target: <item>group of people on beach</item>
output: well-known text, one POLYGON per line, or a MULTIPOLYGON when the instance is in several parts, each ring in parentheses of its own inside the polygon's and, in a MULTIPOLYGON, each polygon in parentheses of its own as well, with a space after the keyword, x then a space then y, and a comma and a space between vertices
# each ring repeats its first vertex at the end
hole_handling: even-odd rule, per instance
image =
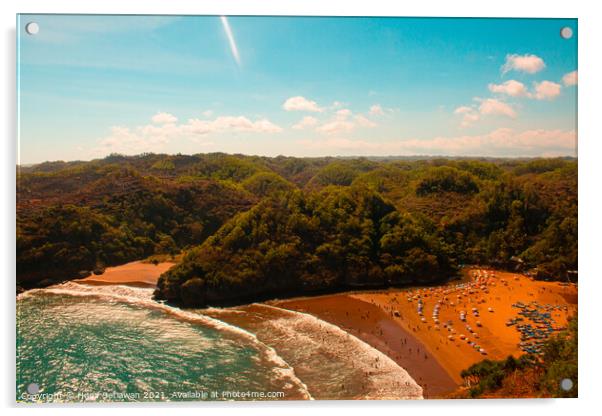
POLYGON ((494 313, 494 308, 488 305, 484 295, 489 295, 489 287, 497 285, 497 279, 494 271, 476 269, 469 273, 470 281, 444 286, 411 290, 406 293, 408 302, 416 302, 416 311, 422 324, 426 324, 427 330, 441 331, 443 329, 449 332, 446 343, 452 343, 459 346, 458 340, 464 342, 478 353, 487 356, 487 352, 477 341, 480 337, 477 331, 468 322, 469 313, 475 320, 474 326, 481 329, 483 325, 479 319, 480 315, 480 306, 484 305, 488 313, 494 313), (443 322, 440 321, 440 315, 443 308, 457 312, 457 322, 453 319, 448 319, 443 322), (434 302, 432 311, 431 322, 424 316, 425 306, 431 298, 434 302), (459 326, 463 326, 468 334, 460 333, 455 329, 459 326))

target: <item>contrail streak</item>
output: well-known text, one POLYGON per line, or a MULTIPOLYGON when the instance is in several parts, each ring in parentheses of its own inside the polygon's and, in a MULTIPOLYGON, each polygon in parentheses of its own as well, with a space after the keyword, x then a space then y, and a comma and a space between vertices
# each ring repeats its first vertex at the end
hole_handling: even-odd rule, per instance
POLYGON ((238 66, 240 66, 240 58, 237 46, 230 26, 226 16, 221 16, 220 18, 226 35, 228 39, 230 46, 232 54, 238 66))

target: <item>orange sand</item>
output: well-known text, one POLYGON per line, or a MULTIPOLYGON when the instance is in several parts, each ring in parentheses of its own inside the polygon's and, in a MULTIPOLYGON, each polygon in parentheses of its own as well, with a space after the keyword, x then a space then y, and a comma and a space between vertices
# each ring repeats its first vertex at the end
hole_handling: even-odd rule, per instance
POLYGON ((457 384, 440 364, 435 357, 426 350, 421 342, 413 334, 391 320, 389 315, 377 306, 355 298, 347 294, 320 296, 273 302, 279 307, 309 313, 335 325, 362 340, 374 348, 387 355, 408 372, 413 379, 423 388, 423 397, 428 398, 441 397, 457 389, 457 384))
MULTIPOLYGON (((511 306, 517 302, 527 303, 534 301, 544 304, 559 305, 567 308, 551 312, 555 327, 564 327, 567 323, 567 317, 575 314, 577 310, 577 285, 564 286, 557 282, 534 281, 523 275, 488 270, 485 278, 485 269, 467 270, 470 279, 462 283, 418 289, 392 289, 380 291, 360 292, 318 297, 314 301, 307 299, 280 302, 280 306, 311 313, 320 318, 333 323, 344 321, 345 325, 361 333, 367 318, 357 314, 357 304, 350 302, 348 309, 334 315, 321 307, 319 303, 332 303, 332 297, 340 298, 338 303, 344 303, 346 299, 360 300, 380 309, 383 313, 378 319, 371 319, 374 330, 372 335, 384 337, 388 326, 394 325, 410 334, 420 342, 422 351, 433 357, 458 385, 462 383, 460 372, 471 365, 484 359, 503 359, 510 355, 519 356, 524 353, 519 349, 520 335, 515 326, 506 326, 506 320, 517 317, 520 310, 511 306), (422 322, 417 310, 417 298, 410 301, 406 298, 420 294, 423 301, 423 316, 427 322, 422 322), (484 348, 487 355, 482 354, 459 338, 464 335, 484 348), (433 309, 438 300, 442 302, 439 311, 439 330, 434 327, 433 309), (487 282, 481 290, 481 284, 476 284, 475 276, 478 272, 481 276, 481 282, 487 282), (442 324, 451 320, 454 333, 447 330, 442 324), (460 311, 466 311, 466 323, 459 319, 460 311), (467 324, 478 334, 478 339, 465 328, 467 324), (479 317, 472 316, 472 307, 478 308, 479 317), (457 287, 469 282, 471 287, 463 288, 457 287), (448 339, 449 334, 455 337, 453 341, 448 339), (477 326, 476 321, 481 321, 482 327, 477 326)), ((421 386, 442 379, 431 370, 421 369, 398 360, 421 386)), ((407 345, 390 344, 388 354, 393 359, 406 353, 407 345)), ((364 335, 363 340, 380 350, 383 343, 364 335)), ((412 358, 417 362, 425 358, 412 358)))
MULTIPOLYGON (((533 301, 567 308, 551 312, 555 327, 566 327, 567 317, 577 314, 577 285, 535 281, 522 275, 482 269, 466 270, 468 278, 459 283, 416 289, 390 289, 377 291, 355 292, 278 301, 272 303, 284 308, 306 312, 332 323, 353 334, 398 362, 424 389, 425 397, 445 397, 463 382, 459 372, 486 358, 503 359, 510 355, 519 356, 523 353, 519 348, 520 335, 515 326, 506 326, 507 321, 518 316, 519 309, 511 307, 516 302, 527 304, 533 301), (462 334, 479 344, 488 354, 482 355, 461 338, 462 334), (440 302, 438 330, 434 326, 433 309, 436 302, 440 302), (418 297, 423 301, 423 316, 417 314, 418 297), (452 320, 453 334, 442 325, 452 320), (459 320, 460 311, 466 311, 466 323, 459 320), (471 312, 473 307, 478 308, 479 316, 475 317, 471 312), (472 334, 465 328, 467 324, 472 327, 472 334), (475 279, 480 274, 478 285, 475 279), (447 339, 452 334, 455 340, 447 339), (477 327, 478 320, 483 326, 477 327)), ((155 288, 159 276, 175 264, 168 262, 154 264, 137 261, 120 266, 107 268, 104 274, 75 280, 80 283, 101 285, 120 284, 155 288)))
POLYGON ((105 285, 118 284, 143 287, 155 287, 157 283, 159 276, 173 266, 176 263, 166 262, 155 265, 151 263, 144 263, 140 261, 136 261, 115 267, 108 267, 102 275, 91 275, 83 279, 74 280, 75 282, 96 285, 105 285))

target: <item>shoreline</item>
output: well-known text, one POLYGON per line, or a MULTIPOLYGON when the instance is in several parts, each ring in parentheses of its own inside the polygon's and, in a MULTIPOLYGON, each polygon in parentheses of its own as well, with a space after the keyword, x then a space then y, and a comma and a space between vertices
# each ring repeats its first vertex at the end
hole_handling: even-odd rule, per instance
POLYGON ((331 295, 315 298, 307 298, 273 302, 277 306, 282 308, 310 314, 324 321, 328 322, 357 337, 372 347, 386 355, 407 371, 410 375, 423 389, 423 397, 427 399, 441 397, 452 392, 457 388, 457 384, 432 353, 425 348, 423 343, 410 332, 390 320, 388 315, 380 308, 366 301, 354 298, 346 293, 339 295, 331 295))
MULTIPOLYGON (((559 307, 551 312, 557 328, 566 325, 567 317, 577 312, 577 285, 552 282, 536 281, 523 275, 481 268, 469 268, 460 279, 438 285, 414 287, 371 289, 262 301, 255 304, 272 306, 309 314, 358 338, 385 355, 406 371, 423 389, 423 398, 449 398, 462 387, 461 371, 484 359, 502 360, 509 355, 519 356, 523 354, 519 347, 520 335, 515 327, 507 325, 508 320, 517 317, 518 310, 512 306, 517 302, 526 303, 535 302, 559 307), (463 311, 466 315, 463 322, 459 316, 463 311), (478 309, 478 314, 470 314, 473 309, 478 309), (468 341, 480 345, 476 349, 468 341)), ((72 282, 93 286, 120 285, 155 288, 159 276, 175 264, 170 262, 155 264, 136 261, 119 266, 107 268, 103 275, 92 275, 72 282)), ((222 310, 245 309, 254 305, 248 304, 222 310)))
MULTIPOLYGON (((368 331, 357 331, 352 327, 336 321, 323 319, 315 314, 311 314, 325 321, 358 338, 393 360, 398 365, 410 374, 413 379, 423 388, 423 396, 427 398, 440 393, 452 390, 455 386, 454 382, 434 358, 427 351, 428 357, 425 361, 413 361, 411 354, 400 357, 395 352, 394 348, 390 348, 386 345, 393 342, 393 338, 404 338, 408 348, 413 348, 413 351, 420 351, 421 343, 410 334, 397 327, 388 328, 384 334, 371 334, 367 337, 368 331), (421 375, 419 380, 415 375, 419 370, 421 375), (437 376, 437 381, 433 381, 433 375, 437 376), (420 371, 423 367, 427 370, 420 371)), ((138 287, 156 287, 158 276, 175 264, 167 262, 156 265, 139 261, 135 261, 120 266, 108 267, 102 275, 92 275, 82 279, 74 279, 74 283, 96 286, 123 285, 138 287)), ((383 319, 387 318, 379 308, 360 300, 349 298, 352 293, 363 293, 363 291, 352 291, 348 292, 312 296, 307 298, 319 303, 323 297, 347 297, 345 304, 357 304, 361 310, 370 309, 373 316, 379 316, 383 319)), ((277 301, 265 301, 257 304, 276 305, 277 301)), ((295 302, 296 297, 286 301, 295 302)), ((252 303, 244 307, 252 307, 252 303)))
POLYGON ((520 335, 514 326, 508 326, 507 321, 517 316, 519 309, 512 307, 517 302, 556 305, 551 314, 557 328, 565 327, 568 317, 577 312, 577 286, 553 282, 535 281, 523 275, 476 268, 467 270, 469 280, 431 287, 352 292, 314 297, 306 297, 268 302, 280 307, 307 313, 334 324, 351 333, 387 355, 405 369, 424 389, 426 398, 448 398, 462 386, 461 371, 484 359, 502 360, 509 355, 519 356, 523 354, 519 347, 520 335), (422 315, 418 313, 417 299, 421 299, 424 310, 422 315), (433 310, 440 301, 437 316, 439 324, 435 324, 433 310), (484 352, 475 349, 468 341, 477 343, 484 352), (462 322, 459 315, 463 311, 467 314, 462 322), (473 307, 478 309, 476 316, 470 313, 473 307), (476 272, 481 276, 476 284, 476 272))

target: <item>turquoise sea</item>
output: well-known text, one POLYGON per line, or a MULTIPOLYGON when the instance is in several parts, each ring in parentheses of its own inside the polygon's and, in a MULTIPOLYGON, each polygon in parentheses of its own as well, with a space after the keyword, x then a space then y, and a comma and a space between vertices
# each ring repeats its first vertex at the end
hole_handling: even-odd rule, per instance
POLYGON ((421 390, 403 369, 384 357, 381 371, 371 371, 372 379, 362 379, 362 360, 369 368, 382 354, 341 330, 315 318, 287 310, 258 305, 249 310, 232 308, 223 310, 213 309, 209 312, 181 310, 152 300, 152 289, 121 286, 89 286, 71 282, 49 288, 28 291, 17 297, 17 401, 29 402, 162 401, 203 400, 280 400, 386 398, 420 398, 421 390), (235 321, 238 326, 226 322, 235 321))

